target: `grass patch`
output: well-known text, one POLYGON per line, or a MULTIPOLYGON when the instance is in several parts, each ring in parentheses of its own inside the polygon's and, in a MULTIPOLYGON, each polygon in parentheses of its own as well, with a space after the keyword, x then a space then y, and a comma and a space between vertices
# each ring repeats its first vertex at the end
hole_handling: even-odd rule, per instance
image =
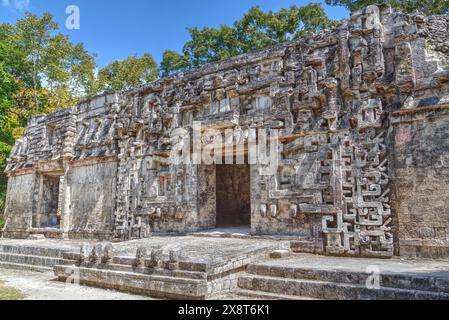
POLYGON ((6 287, 1 281, 0 283, 0 301, 11 300, 22 300, 24 297, 23 293, 20 291, 14 288, 6 287))

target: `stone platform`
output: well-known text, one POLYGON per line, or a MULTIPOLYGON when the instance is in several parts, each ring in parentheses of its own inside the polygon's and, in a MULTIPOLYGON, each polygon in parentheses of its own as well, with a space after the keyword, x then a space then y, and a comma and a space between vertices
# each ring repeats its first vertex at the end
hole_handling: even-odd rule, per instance
POLYGON ((293 254, 290 248, 292 241, 257 238, 241 238, 235 232, 227 238, 216 230, 206 237, 199 234, 184 236, 157 236, 147 239, 112 244, 74 241, 48 240, 0 240, 0 268, 7 268, 45 272, 53 272, 60 281, 65 281, 70 277, 76 276, 84 285, 128 292, 159 298, 176 299, 287 299, 311 300, 315 299, 350 300, 398 300, 449 299, 449 262, 441 260, 370 259, 322 256, 310 254, 293 254))
POLYGON ((53 271, 60 281, 64 281, 75 274, 79 274, 79 279, 82 284, 143 294, 159 298, 186 299, 206 299, 228 294, 237 287, 237 274, 241 273, 252 262, 268 259, 270 253, 275 250, 289 248, 291 242, 271 239, 252 239, 203 237, 197 235, 193 236, 156 236, 146 239, 115 243, 99 243, 76 241, 48 240, 0 240, 0 267, 46 272, 53 271))
POLYGON ((245 271, 239 278, 237 291, 240 296, 256 297, 260 298, 295 299, 311 298, 316 299, 347 300, 423 300, 449 299, 449 261, 421 260, 407 260, 395 258, 389 260, 379 259, 370 259, 329 257, 307 254, 295 254, 287 258, 250 264, 245 271))
POLYGON ((78 241, 66 241, 45 239, 41 240, 16 240, 0 239, 0 268, 7 269, 25 270, 41 272, 53 272, 53 268, 55 265, 63 263, 63 255, 68 252, 79 251, 79 249, 84 242, 78 241))
POLYGON ((81 283, 101 287, 143 294, 158 298, 181 299, 210 299, 229 294, 237 288, 238 276, 250 263, 267 259, 272 251, 280 249, 289 249, 289 241, 262 240, 257 239, 219 238, 192 236, 168 237, 156 236, 152 238, 113 244, 113 251, 101 244, 94 246, 89 256, 74 252, 64 254, 64 260, 61 265, 55 266, 54 271, 59 280, 64 281, 72 274, 73 270, 72 266, 76 266, 76 272, 79 272, 81 283))
POLYGON ((288 241, 279 241, 268 239, 243 239, 230 237, 226 238, 220 237, 221 238, 193 236, 165 237, 161 236, 144 239, 113 244, 114 248, 114 252, 116 256, 125 256, 135 258, 137 249, 142 247, 148 249, 146 251, 163 249, 165 251, 176 250, 179 254, 178 260, 183 263, 200 265, 203 270, 210 272, 215 271, 219 271, 232 265, 236 266, 244 260, 259 256, 265 257, 270 251, 282 248, 288 248, 290 244, 288 241))

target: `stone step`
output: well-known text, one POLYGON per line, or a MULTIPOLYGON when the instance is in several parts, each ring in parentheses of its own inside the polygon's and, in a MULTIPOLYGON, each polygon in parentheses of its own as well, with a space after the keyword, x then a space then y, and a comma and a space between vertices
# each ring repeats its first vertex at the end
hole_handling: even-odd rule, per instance
POLYGON ((323 243, 321 242, 315 242, 308 240, 293 240, 295 241, 291 241, 290 248, 294 253, 307 253, 318 254, 323 253, 323 243))
POLYGON ((262 291, 247 290, 243 289, 239 289, 234 292, 233 297, 236 298, 238 297, 242 299, 261 300, 319 300, 314 298, 297 296, 266 292, 262 291))
MULTIPOLYGON (((105 265, 104 264, 96 265, 92 265, 88 267, 102 269, 110 271, 128 272, 133 273, 144 274, 158 276, 164 276, 169 277, 190 279, 203 280, 207 280, 207 273, 201 272, 195 272, 180 270, 168 270, 160 268, 154 269, 150 269, 146 267, 137 267, 129 265, 119 264, 115 264, 114 263, 105 265)), ((74 260, 63 260, 64 265, 77 265, 78 261, 74 260)))
MULTIPOLYGON (((206 267, 204 263, 184 262, 180 262, 177 270, 168 270, 161 268, 152 269, 147 267, 151 259, 145 259, 145 266, 134 266, 135 262, 135 257, 123 256, 115 256, 109 264, 101 264, 83 265, 84 267, 88 266, 112 271, 133 272, 144 274, 149 274, 179 278, 194 279, 207 279, 207 274, 205 271, 206 267)), ((80 254, 73 252, 66 252, 63 256, 64 265, 79 265, 80 254)))
POLYGON ((49 267, 39 266, 24 264, 14 263, 4 262, 0 261, 0 269, 7 269, 23 271, 28 271, 46 273, 53 273, 53 267, 49 267))
POLYGON ((246 274, 239 277, 238 282, 238 287, 245 290, 268 292, 277 294, 316 298, 317 299, 342 300, 449 300, 449 294, 417 290, 412 290, 382 287, 378 290, 372 290, 363 285, 355 284, 328 282, 324 281, 284 278, 255 275, 246 274))
MULTIPOLYGON (((202 262, 180 261, 179 264, 179 269, 188 272, 203 272, 201 273, 207 272, 207 264, 206 264, 202 262)), ((132 266, 135 262, 135 257, 117 256, 113 258, 113 263, 119 265, 128 266, 132 266)), ((151 263, 151 259, 146 258, 148 259, 145 259, 145 264, 151 263)), ((246 259, 248 264, 250 260, 246 259)), ((243 260, 242 263, 243 265, 243 260)))
POLYGON ((19 264, 36 266, 53 267, 59 264, 63 264, 63 260, 59 258, 40 256, 28 255, 18 254, 4 253, 0 253, 0 262, 12 263, 19 264))
MULTIPOLYGON (((202 280, 168 277, 155 275, 121 271, 114 271, 106 269, 102 269, 79 267, 80 282, 85 285, 134 293, 148 295, 156 298, 173 299, 204 300, 208 293, 207 280, 202 280)), ((72 273, 68 272, 67 266, 58 265, 54 267, 54 272, 59 281, 66 281, 67 277, 72 273)))
POLYGON ((80 259, 80 255, 79 253, 71 252, 64 252, 62 256, 63 259, 67 260, 71 260, 78 261, 80 259))
POLYGON ((39 256, 43 256, 57 258, 62 258, 65 251, 63 250, 52 248, 34 247, 30 246, 8 245, 0 245, 0 253, 6 253, 26 255, 39 256))
MULTIPOLYGON (((253 264, 248 266, 246 272, 249 274, 264 276, 292 279, 313 280, 328 282, 362 285, 366 284, 367 280, 370 275, 366 273, 357 271, 341 270, 329 270, 313 268, 280 266, 261 264, 253 264)), ((433 273, 428 276, 417 273, 387 273, 385 272, 380 274, 380 285, 386 288, 405 289, 409 289, 442 293, 449 293, 449 277, 433 273)))
POLYGON ((73 266, 77 265, 78 261, 76 260, 69 260, 65 259, 63 260, 59 260, 61 261, 57 264, 60 265, 73 266))

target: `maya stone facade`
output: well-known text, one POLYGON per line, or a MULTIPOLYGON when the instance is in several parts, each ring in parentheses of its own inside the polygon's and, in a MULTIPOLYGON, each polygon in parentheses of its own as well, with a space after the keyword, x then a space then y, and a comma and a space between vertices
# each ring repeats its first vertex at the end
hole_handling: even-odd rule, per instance
MULTIPOLYGON (((149 237, 161 233, 185 233, 222 226, 238 225, 250 227, 253 235, 296 236, 300 250, 319 253, 375 257, 390 257, 397 254, 426 257, 449 257, 449 16, 407 15, 386 6, 372 6, 356 13, 339 27, 289 43, 273 47, 150 83, 134 90, 99 96, 70 109, 31 119, 23 139, 18 140, 11 154, 7 169, 9 179, 4 237, 23 238, 38 233, 51 237, 110 239, 124 240, 149 237), (254 130, 279 130, 278 172, 270 175, 261 174, 263 165, 241 164, 237 166, 175 164, 170 160, 174 148, 180 146, 171 139, 173 131, 182 128, 191 133, 194 121, 201 122, 203 129, 215 129, 225 136, 226 129, 233 129, 234 135, 224 137, 233 144, 245 146, 240 153, 247 157, 247 144, 254 130)), ((211 141, 202 139, 202 147, 207 148, 211 141)))

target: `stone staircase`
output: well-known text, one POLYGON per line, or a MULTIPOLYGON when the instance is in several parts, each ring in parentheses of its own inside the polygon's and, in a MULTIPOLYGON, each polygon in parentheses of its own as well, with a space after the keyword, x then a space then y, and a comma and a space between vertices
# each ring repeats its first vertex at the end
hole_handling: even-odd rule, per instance
MULTIPOLYGON (((44 272, 53 272, 62 282, 71 275, 73 266, 78 266, 81 283, 88 285, 133 292, 161 298, 176 299, 217 299, 223 296, 230 299, 241 300, 386 300, 449 300, 449 261, 421 260, 341 258, 308 254, 295 254, 276 243, 272 246, 255 247, 248 251, 248 244, 243 239, 246 251, 231 252, 232 256, 223 251, 209 259, 198 259, 197 247, 192 251, 148 246, 142 247, 140 242, 117 244, 117 251, 111 255, 112 251, 106 251, 108 244, 83 245, 88 256, 80 255, 80 243, 70 242, 3 240, 0 244, 0 274, 2 268, 44 272), (380 288, 371 290, 367 285, 367 280, 374 275, 367 273, 367 267, 378 267, 380 288)), ((212 242, 211 248, 217 247, 214 241, 207 239, 212 242)))
POLYGON ((32 246, 24 246, 16 245, 0 244, 0 268, 22 270, 40 272, 53 272, 53 267, 64 263, 63 256, 64 250, 53 248, 47 248, 32 246))
POLYGON ((287 267, 280 262, 278 266, 274 263, 268 264, 261 263, 250 264, 245 273, 238 277, 238 290, 234 293, 239 296, 254 299, 292 299, 307 300, 311 299, 336 300, 449 300, 449 275, 442 273, 427 274, 411 273, 384 273, 380 275, 380 286, 378 290, 368 288, 366 284, 369 275, 363 272, 351 270, 331 270, 324 268, 308 268, 291 266, 287 267))

